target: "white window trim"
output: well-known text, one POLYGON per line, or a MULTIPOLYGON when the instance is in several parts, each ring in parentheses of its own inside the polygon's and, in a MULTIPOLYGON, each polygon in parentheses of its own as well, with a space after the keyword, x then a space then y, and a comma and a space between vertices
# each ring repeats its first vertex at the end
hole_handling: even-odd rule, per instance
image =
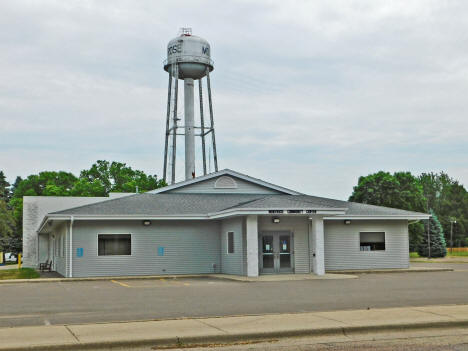
POLYGON ((131 233, 118 233, 114 232, 110 233, 102 233, 102 232, 96 234, 96 256, 100 258, 101 257, 129 257, 133 256, 133 234, 131 233), (130 235, 131 245, 131 254, 129 255, 99 255, 99 235, 130 235))
POLYGON ((358 234, 359 246, 358 246, 360 254, 361 253, 371 253, 386 252, 387 250, 387 236, 386 231, 382 230, 367 230, 365 231, 359 231, 358 234), (379 250, 361 251, 360 248, 361 239, 360 237, 360 233, 384 233, 384 237, 385 249, 383 250, 379 250))
POLYGON ((235 254, 236 250, 234 249, 236 248, 235 241, 235 232, 233 231, 227 231, 226 234, 226 253, 227 255, 231 255, 235 254), (233 241, 232 239, 233 245, 233 252, 229 252, 229 233, 232 233, 232 235, 233 241))

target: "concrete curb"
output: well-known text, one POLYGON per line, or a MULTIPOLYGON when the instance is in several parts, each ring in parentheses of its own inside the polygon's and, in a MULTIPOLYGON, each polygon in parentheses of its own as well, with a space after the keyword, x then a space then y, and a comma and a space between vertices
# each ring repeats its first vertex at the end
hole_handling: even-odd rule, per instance
POLYGON ((314 280, 341 279, 347 279, 358 278, 354 276, 342 274, 343 277, 334 277, 334 275, 339 276, 339 272, 335 272, 332 274, 328 273, 324 276, 317 276, 310 274, 298 275, 292 274, 290 278, 286 277, 286 275, 278 275, 276 279, 266 279, 259 278, 255 278, 243 276, 223 274, 219 273, 211 274, 179 275, 163 275, 141 276, 117 276, 95 277, 73 278, 45 278, 23 279, 0 280, 0 284, 31 283, 43 283, 66 282, 100 281, 123 280, 141 280, 164 279, 168 280, 185 279, 210 278, 248 283, 253 282, 289 281, 314 280))
POLYGON ((445 321, 414 323, 392 324, 373 326, 361 326, 335 327, 320 329, 308 328, 270 332, 259 332, 203 336, 158 338, 154 339, 149 338, 137 340, 133 339, 114 341, 92 342, 82 342, 74 344, 66 343, 51 345, 31 345, 23 347, 3 348, 0 344, 0 351, 22 351, 69 350, 84 350, 106 348, 140 347, 169 346, 175 347, 180 346, 189 346, 195 344, 199 346, 217 343, 232 343, 238 341, 266 341, 279 338, 290 337, 315 336, 350 335, 360 333, 382 332, 391 331, 406 331, 411 330, 462 327, 468 327, 468 320, 461 320, 459 321, 445 321))
POLYGON ((20 279, 0 280, 0 284, 28 283, 43 283, 66 282, 96 281, 126 280, 137 280, 160 279, 169 279, 192 278, 210 278, 215 277, 208 274, 206 275, 168 275, 146 276, 121 276, 99 277, 70 278, 44 278, 24 279, 20 279))
POLYGON ((440 268, 436 267, 432 268, 424 268, 418 269, 388 269, 366 270, 344 270, 328 272, 326 273, 335 274, 372 274, 393 273, 418 273, 435 272, 439 272, 454 271, 454 268, 440 268))

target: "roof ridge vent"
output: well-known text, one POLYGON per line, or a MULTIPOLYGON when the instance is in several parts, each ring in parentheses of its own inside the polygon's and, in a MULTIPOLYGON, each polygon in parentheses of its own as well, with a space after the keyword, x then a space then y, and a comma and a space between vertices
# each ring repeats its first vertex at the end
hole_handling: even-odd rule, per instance
POLYGON ((228 176, 220 176, 216 181, 214 185, 214 188, 221 189, 234 189, 238 188, 237 183, 232 177, 228 176))

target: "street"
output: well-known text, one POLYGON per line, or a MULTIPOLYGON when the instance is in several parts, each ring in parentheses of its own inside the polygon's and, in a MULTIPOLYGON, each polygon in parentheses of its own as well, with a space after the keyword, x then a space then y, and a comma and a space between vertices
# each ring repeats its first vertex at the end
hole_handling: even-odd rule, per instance
POLYGON ((468 303, 468 264, 450 264, 454 272, 362 274, 356 279, 265 282, 246 283, 213 278, 96 281, 49 283, 28 283, 0 285, 0 327, 48 325, 140 320, 169 319, 177 318, 296 312, 305 312, 394 307, 468 303))

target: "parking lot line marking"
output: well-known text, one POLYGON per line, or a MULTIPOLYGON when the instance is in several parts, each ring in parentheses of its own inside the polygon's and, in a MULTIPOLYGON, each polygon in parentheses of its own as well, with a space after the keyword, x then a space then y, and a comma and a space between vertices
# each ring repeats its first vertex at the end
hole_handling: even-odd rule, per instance
POLYGON ((127 284, 114 280, 111 280, 112 283, 113 281, 113 283, 121 285, 121 286, 130 288, 131 286, 127 284))

